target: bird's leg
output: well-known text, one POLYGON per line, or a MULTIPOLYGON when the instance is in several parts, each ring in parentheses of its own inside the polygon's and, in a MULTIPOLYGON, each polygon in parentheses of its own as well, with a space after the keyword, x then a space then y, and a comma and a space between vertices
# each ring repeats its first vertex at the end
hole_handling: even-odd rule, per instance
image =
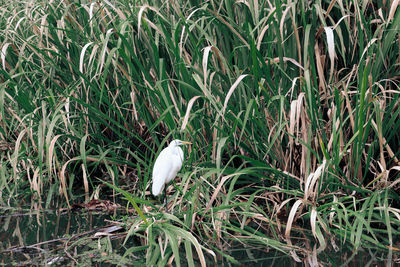
POLYGON ((164 199, 166 211, 168 214, 168 210, 167 195, 167 189, 166 191, 167 186, 165 186, 164 189, 164 199))

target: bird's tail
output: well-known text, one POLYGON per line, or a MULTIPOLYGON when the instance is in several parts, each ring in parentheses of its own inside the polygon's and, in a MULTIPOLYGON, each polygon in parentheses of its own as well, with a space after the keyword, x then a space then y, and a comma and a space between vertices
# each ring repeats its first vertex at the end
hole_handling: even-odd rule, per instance
POLYGON ((160 194, 164 188, 164 181, 161 181, 157 179, 153 179, 152 192, 153 195, 156 196, 160 194))

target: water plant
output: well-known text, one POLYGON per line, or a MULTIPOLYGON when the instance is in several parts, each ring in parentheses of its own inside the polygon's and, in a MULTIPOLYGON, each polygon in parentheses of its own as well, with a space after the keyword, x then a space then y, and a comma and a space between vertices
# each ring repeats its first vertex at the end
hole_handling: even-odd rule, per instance
POLYGON ((236 244, 274 249, 290 254, 296 260, 314 262, 320 252, 343 245, 355 248, 368 247, 397 251, 399 231, 400 114, 399 101, 399 41, 400 13, 397 1, 239 1, 223 0, 201 1, 127 1, 11 1, 0 6, 0 119, 0 162, 0 204, 24 200, 37 207, 48 207, 60 196, 67 207, 73 199, 83 196, 88 200, 94 192, 105 190, 101 181, 107 181, 118 199, 123 191, 129 193, 128 202, 135 203, 148 223, 140 215, 130 228, 129 238, 139 237, 146 246, 147 263, 164 263, 173 259, 179 265, 181 244, 190 256, 194 246, 201 264, 204 257, 223 257, 226 261, 237 262, 227 251, 236 244), (190 141, 194 144, 186 153, 186 162, 177 181, 169 188, 173 214, 162 214, 150 196, 151 169, 156 156, 168 141, 177 138, 190 141))

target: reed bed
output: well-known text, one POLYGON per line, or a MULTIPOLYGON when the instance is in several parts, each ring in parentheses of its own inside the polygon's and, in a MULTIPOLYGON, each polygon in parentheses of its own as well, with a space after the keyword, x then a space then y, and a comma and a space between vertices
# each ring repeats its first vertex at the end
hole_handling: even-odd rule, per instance
MULTIPOLYGON (((237 263, 228 251, 237 244, 290 254, 294 260, 316 265, 322 251, 338 250, 340 246, 398 251, 400 216, 399 188, 400 176, 400 82, 400 20, 399 1, 233 1, 229 0, 191 1, 65 1, 23 1, 11 0, 0 6, 0 150, 0 204, 5 205, 14 201, 27 201, 38 208, 51 206, 59 197, 63 200, 59 205, 67 207, 78 197, 89 199, 105 191, 105 182, 111 186, 116 200, 126 198, 141 215, 129 222, 129 237, 142 240, 147 265, 171 263, 179 264, 184 257, 190 266, 220 259, 237 263), (185 165, 174 183, 168 187, 171 214, 163 213, 161 204, 150 196, 152 165, 156 156, 167 143, 174 138, 190 141, 194 144, 185 151, 185 165)), ((130 257, 138 251, 133 248, 125 256, 130 257)))

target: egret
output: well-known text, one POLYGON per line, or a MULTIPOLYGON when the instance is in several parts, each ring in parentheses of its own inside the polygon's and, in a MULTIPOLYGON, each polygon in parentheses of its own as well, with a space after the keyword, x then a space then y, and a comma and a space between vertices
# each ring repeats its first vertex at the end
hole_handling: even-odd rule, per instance
POLYGON ((159 155, 156 160, 153 168, 152 179, 152 194, 155 196, 159 195, 165 189, 165 196, 164 194, 166 209, 168 211, 166 195, 166 185, 176 177, 176 175, 182 166, 184 154, 180 146, 186 144, 192 144, 189 142, 183 141, 175 139, 171 142, 168 147, 164 148, 159 155))

